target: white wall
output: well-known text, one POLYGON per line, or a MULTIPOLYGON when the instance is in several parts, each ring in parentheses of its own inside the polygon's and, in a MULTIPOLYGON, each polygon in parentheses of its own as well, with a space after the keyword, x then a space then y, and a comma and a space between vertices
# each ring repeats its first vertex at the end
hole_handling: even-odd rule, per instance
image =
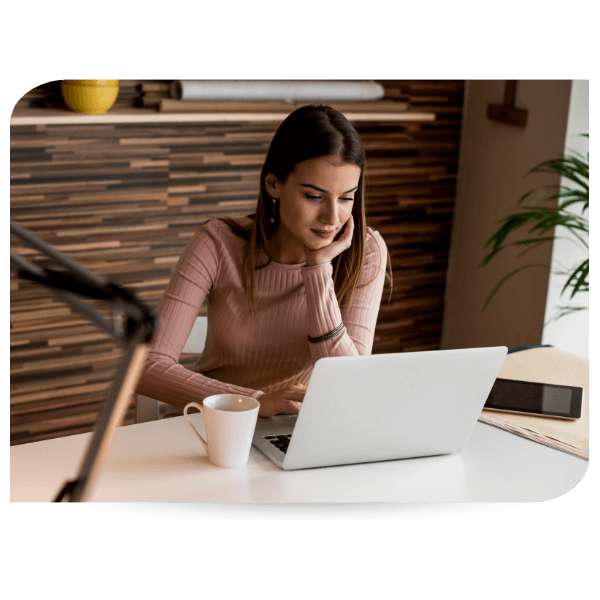
MULTIPOLYGON (((551 273, 549 282, 542 342, 589 359, 589 311, 586 310, 564 316, 555 321, 550 321, 557 312, 556 306, 589 306, 588 294, 579 294, 569 301, 570 292, 566 292, 561 298, 560 293, 568 277, 551 273)), ((589 140, 578 135, 582 133, 589 133, 589 80, 573 80, 571 91, 565 145, 565 150, 570 149, 586 156, 589 150, 589 140)), ((569 239, 556 239, 553 244, 552 259, 553 269, 570 268, 579 264, 587 257, 587 252, 576 239, 562 228, 557 228, 555 235, 567 237, 569 239)), ((561 185, 574 185, 569 181, 561 179, 561 185)), ((581 214, 580 209, 576 209, 576 214, 581 214)))

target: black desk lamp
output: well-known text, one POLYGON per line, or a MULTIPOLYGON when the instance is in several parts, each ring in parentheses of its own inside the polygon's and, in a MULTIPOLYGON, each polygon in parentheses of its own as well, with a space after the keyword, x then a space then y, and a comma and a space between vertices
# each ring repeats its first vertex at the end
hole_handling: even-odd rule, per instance
POLYGON ((18 236, 27 245, 40 251, 66 270, 59 271, 43 268, 10 251, 11 265, 15 267, 20 277, 44 285, 58 298, 89 319, 124 345, 126 352, 118 367, 114 382, 101 411, 77 478, 66 483, 54 501, 86 501, 96 480, 117 428, 123 420, 128 404, 139 378, 149 345, 157 328, 156 321, 150 312, 132 293, 84 267, 41 240, 26 229, 11 220, 10 225, 11 234, 18 236), (113 319, 107 319, 89 304, 81 300, 78 296, 107 301, 112 307, 113 319))

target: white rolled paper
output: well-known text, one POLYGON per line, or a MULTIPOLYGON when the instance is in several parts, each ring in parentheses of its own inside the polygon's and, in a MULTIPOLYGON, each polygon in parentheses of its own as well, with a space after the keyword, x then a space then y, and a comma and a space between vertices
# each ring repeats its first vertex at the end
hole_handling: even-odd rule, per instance
POLYGON ((311 80, 279 81, 251 81, 239 80, 219 81, 182 80, 174 81, 171 87, 171 96, 176 99, 187 100, 228 100, 283 101, 289 102, 302 101, 373 101, 383 98, 385 90, 382 85, 371 81, 315 81, 311 80))

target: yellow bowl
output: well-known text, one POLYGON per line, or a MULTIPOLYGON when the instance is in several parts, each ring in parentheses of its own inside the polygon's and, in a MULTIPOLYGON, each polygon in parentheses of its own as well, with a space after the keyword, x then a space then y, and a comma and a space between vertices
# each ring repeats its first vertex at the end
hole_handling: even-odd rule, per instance
POLYGON ((61 80, 61 93, 65 102, 70 109, 77 112, 88 114, 105 114, 112 106, 117 98, 119 87, 118 80, 61 80))

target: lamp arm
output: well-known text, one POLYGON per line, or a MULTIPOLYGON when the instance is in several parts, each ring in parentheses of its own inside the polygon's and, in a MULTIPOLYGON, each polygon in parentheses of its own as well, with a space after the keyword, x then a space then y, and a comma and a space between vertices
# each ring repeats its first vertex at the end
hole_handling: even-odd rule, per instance
POLYGON ((63 254, 24 228, 11 220, 10 225, 11 234, 18 236, 24 243, 40 251, 63 267, 64 272, 42 267, 11 251, 10 256, 11 263, 22 278, 41 284, 57 297, 121 342, 125 344, 127 352, 119 365, 113 384, 102 408, 77 478, 65 484, 55 500, 84 501, 88 499, 116 432, 125 415, 130 397, 135 388, 151 341, 157 329, 157 322, 146 306, 139 302, 133 293, 86 268, 73 259, 63 254), (99 300, 107 300, 113 307, 113 314, 118 313, 122 319, 108 319, 77 296, 99 300))

